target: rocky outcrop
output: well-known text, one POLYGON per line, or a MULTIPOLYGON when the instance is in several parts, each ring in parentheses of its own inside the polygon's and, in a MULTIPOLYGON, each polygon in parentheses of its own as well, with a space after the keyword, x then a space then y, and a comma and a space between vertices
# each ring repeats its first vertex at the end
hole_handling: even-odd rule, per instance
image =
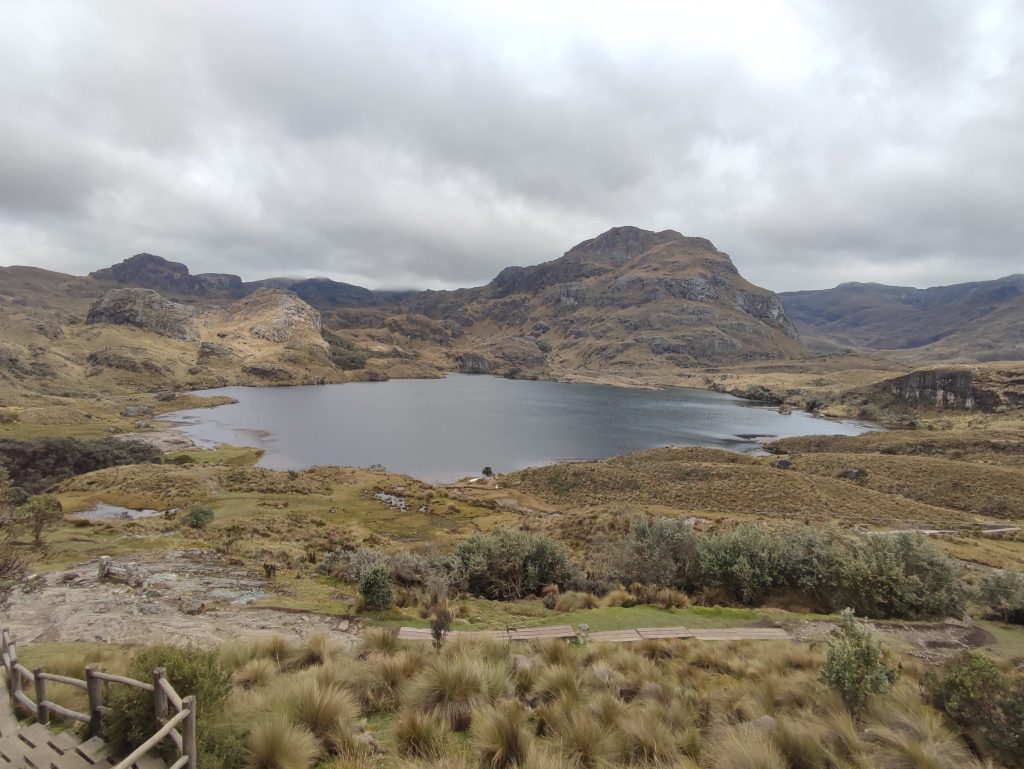
POLYGON ((278 344, 313 345, 326 349, 327 344, 321 337, 321 317, 319 311, 289 291, 274 289, 262 289, 222 309, 215 321, 224 329, 223 333, 234 332, 235 336, 246 336, 278 344))
POLYGON ((248 290, 237 275, 215 273, 192 275, 186 265, 170 261, 154 254, 142 253, 133 256, 113 266, 93 272, 89 277, 101 281, 111 281, 123 285, 151 289, 165 293, 195 296, 211 296, 242 297, 248 290))
POLYGON ((107 291, 92 305, 85 321, 90 324, 106 323, 120 325, 129 325, 167 337, 184 341, 198 341, 199 337, 192 308, 169 301, 152 289, 126 288, 107 291))
POLYGON ((484 356, 476 353, 463 353, 455 357, 460 373, 477 374, 491 374, 496 372, 497 368, 496 364, 484 356))
POLYGON ((1008 368, 1003 364, 975 367, 945 367, 924 369, 880 382, 875 388, 894 400, 914 406, 989 411, 1024 405, 1024 372, 1018 368, 1008 368))

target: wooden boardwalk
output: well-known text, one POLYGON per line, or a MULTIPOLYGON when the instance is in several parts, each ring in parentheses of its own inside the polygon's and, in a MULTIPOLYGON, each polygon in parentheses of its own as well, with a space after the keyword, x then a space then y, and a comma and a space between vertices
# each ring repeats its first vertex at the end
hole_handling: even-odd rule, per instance
MULTIPOLYGON (((589 642, 634 642, 644 640, 677 639, 691 639, 707 641, 760 640, 793 640, 785 630, 778 628, 753 628, 749 627, 714 629, 691 629, 679 627, 639 628, 608 631, 599 631, 587 633, 586 637, 589 642)), ((574 638, 580 635, 569 625, 550 626, 486 631, 450 631, 449 638, 496 640, 502 642, 548 639, 574 638)), ((431 630, 422 628, 400 627, 398 635, 399 640, 412 641, 431 641, 431 630)))

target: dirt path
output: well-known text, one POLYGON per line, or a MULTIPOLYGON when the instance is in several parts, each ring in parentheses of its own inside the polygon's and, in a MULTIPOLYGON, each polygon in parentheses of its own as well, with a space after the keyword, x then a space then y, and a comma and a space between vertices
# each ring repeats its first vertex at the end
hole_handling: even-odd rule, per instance
POLYGON ((252 603, 269 591, 265 579, 247 570, 230 564, 217 554, 206 551, 174 551, 114 559, 117 564, 135 563, 141 583, 137 586, 98 580, 98 561, 92 561, 65 572, 36 576, 12 592, 9 610, 4 613, 3 621, 23 643, 94 642, 121 644, 173 643, 212 646, 228 640, 275 635, 303 638, 314 632, 326 632, 343 645, 352 645, 358 640, 359 628, 342 618, 253 607, 252 603))

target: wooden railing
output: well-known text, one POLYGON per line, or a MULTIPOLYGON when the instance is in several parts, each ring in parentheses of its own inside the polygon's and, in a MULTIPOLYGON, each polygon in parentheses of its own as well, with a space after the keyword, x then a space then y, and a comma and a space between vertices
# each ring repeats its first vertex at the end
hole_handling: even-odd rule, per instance
POLYGON ((89 738, 100 733, 102 715, 111 711, 102 701, 104 684, 116 684, 152 693, 155 719, 160 726, 146 741, 115 765, 112 769, 127 769, 166 739, 170 739, 177 748, 179 756, 167 769, 197 769, 196 732, 196 708, 194 696, 180 697, 166 678, 165 668, 156 668, 151 683, 102 672, 95 664, 85 667, 85 680, 46 672, 43 666, 30 670, 18 661, 16 643, 7 628, 0 631, 0 658, 10 677, 9 689, 14 708, 34 717, 41 725, 48 726, 53 716, 84 723, 89 738), (47 682, 66 685, 87 691, 89 705, 87 713, 78 712, 50 700, 47 695, 47 682), (25 693, 28 687, 34 689, 34 698, 25 693))

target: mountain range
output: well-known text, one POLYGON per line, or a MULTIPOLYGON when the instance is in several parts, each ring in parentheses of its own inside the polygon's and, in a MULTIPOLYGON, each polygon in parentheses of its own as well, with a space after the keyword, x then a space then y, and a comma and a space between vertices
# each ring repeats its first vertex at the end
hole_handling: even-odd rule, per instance
POLYGON ((787 311, 808 347, 819 350, 850 348, 890 351, 901 359, 913 363, 936 362, 975 362, 1024 359, 1024 275, 1018 274, 995 280, 921 289, 868 283, 847 283, 825 290, 780 293, 787 311))
POLYGON ((378 291, 325 279, 270 278, 248 283, 231 274, 192 274, 186 265, 142 253, 81 278, 29 267, 0 268, 0 378, 18 387, 61 393, 81 391, 83 382, 108 388, 195 388, 230 384, 293 383, 440 375, 448 371, 599 381, 668 382, 715 368, 807 359, 819 353, 879 351, 903 363, 1024 359, 1024 275, 931 290, 848 283, 829 290, 776 294, 745 281, 727 255, 703 238, 619 226, 574 247, 560 257, 538 265, 503 269, 488 285, 450 291, 378 291))

